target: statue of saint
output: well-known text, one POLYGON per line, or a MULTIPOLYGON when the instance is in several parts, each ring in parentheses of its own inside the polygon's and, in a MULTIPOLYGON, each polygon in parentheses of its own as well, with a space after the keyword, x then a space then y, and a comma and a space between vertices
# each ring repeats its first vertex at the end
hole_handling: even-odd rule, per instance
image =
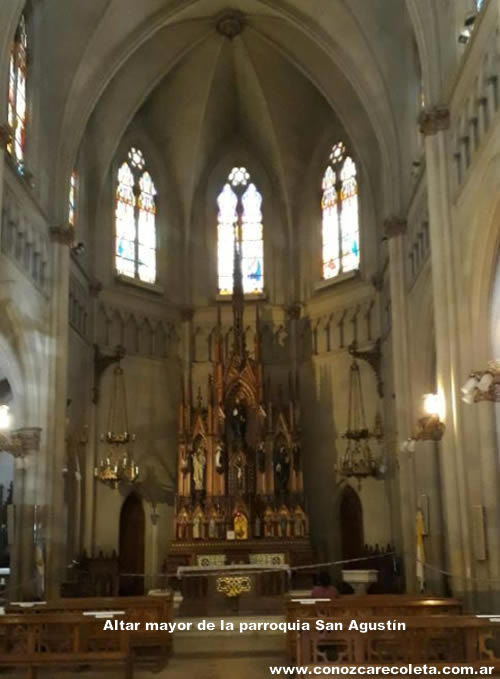
POLYGON ((202 537, 202 517, 200 512, 197 512, 194 517, 193 522, 193 539, 201 539, 202 537))
POLYGON ((187 539, 187 530, 189 518, 186 508, 184 507, 181 511, 178 516, 177 525, 177 535, 178 539, 187 539))
POLYGON ((206 464, 206 459, 205 450, 202 444, 197 449, 193 455, 193 478, 194 486, 196 491, 202 491, 204 487, 204 472, 206 464))
POLYGON ((241 455, 238 455, 235 465, 236 472, 237 486, 240 492, 244 490, 244 461, 241 455))
POLYGON ((272 537, 274 534, 273 525, 274 517, 272 509, 268 506, 265 511, 264 518, 264 537, 272 537))
POLYGON ((236 439, 244 444, 246 432, 246 413, 244 404, 236 397, 231 413, 231 422, 233 433, 236 439))
POLYGON ((289 478, 290 466, 290 461, 288 452, 285 446, 281 445, 276 456, 275 469, 276 491, 285 492, 287 488, 289 478))
POLYGON ((305 515, 301 507, 296 507, 294 514, 294 537, 305 537, 306 532, 305 519, 305 515))
POLYGON ((299 472, 301 468, 301 448, 299 443, 298 442, 294 444, 293 451, 293 467, 295 472, 299 472))
POLYGON ((234 530, 236 539, 240 540, 244 540, 248 539, 248 521, 245 515, 241 512, 237 511, 234 516, 234 530))
POLYGON ((257 452, 257 466, 260 473, 263 474, 265 473, 266 463, 266 452, 264 442, 260 442, 257 452))
POLYGON ((261 523, 260 516, 257 514, 255 518, 254 527, 254 537, 261 537, 261 523))
POLYGON ((209 519, 208 526, 208 535, 210 539, 214 539, 218 538, 217 531, 216 513, 212 512, 209 519))
POLYGON ((217 444, 215 454, 215 465, 217 473, 223 474, 224 470, 224 447, 223 443, 219 441, 217 444))
POLYGON ((181 464, 181 472, 185 475, 188 473, 189 469, 189 458, 186 454, 186 453, 185 449, 182 453, 181 464))

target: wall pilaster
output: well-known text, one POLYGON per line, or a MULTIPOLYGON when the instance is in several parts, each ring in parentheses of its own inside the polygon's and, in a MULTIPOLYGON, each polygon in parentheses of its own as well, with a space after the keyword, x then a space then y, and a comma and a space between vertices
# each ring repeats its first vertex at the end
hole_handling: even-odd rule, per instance
POLYGON ((445 415, 446 431, 440 445, 441 476, 443 483, 443 500, 445 531, 447 538, 447 558, 448 570, 458 577, 449 579, 453 594, 466 597, 472 588, 468 579, 473 574, 468 505, 467 476, 460 419, 459 389, 463 381, 459 358, 459 345, 460 341, 457 292, 456 251, 458 238, 454 235, 450 204, 449 149, 448 131, 450 116, 446 107, 437 107, 422 113, 420 127, 425 141, 432 271, 433 298, 436 350, 436 367, 438 392, 445 402, 445 415))
MULTIPOLYGON (((405 241, 406 221, 397 217, 391 217, 385 221, 384 227, 389 247, 389 266, 392 318, 392 338, 394 375, 397 441, 405 440, 410 434, 413 426, 410 375, 407 298, 405 293, 406 287, 405 264, 405 241)), ((415 526, 416 504, 416 486, 415 461, 413 455, 400 455, 399 486, 402 534, 402 543, 404 555, 406 588, 408 592, 416 592, 416 549, 415 526)))

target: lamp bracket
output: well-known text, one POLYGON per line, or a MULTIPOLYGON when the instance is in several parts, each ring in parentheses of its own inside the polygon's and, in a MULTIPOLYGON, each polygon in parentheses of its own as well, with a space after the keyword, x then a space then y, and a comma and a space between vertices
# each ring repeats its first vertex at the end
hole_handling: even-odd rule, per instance
POLYGON ((381 340, 379 337, 372 346, 363 350, 358 349, 357 341, 355 340, 349 345, 348 349, 349 353, 353 358, 365 361, 370 365, 374 372, 377 380, 377 390, 380 398, 384 398, 384 386, 382 378, 381 365, 382 356, 381 345, 381 340))
POLYGON ((124 346, 118 345, 115 349, 114 354, 108 355, 102 353, 98 345, 94 343, 94 381, 92 401, 95 406, 98 403, 100 394, 100 385, 101 379, 106 369, 111 365, 120 362, 124 357, 126 353, 124 346))

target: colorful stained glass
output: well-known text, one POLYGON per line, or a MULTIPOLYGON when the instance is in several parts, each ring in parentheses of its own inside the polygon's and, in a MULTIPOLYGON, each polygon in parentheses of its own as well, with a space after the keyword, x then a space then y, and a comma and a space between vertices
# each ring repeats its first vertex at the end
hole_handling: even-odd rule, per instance
POLYGON ((263 292, 263 236, 262 213, 262 197, 253 183, 249 183, 250 175, 244 167, 233 169, 217 200, 219 209, 218 218, 218 267, 219 295, 232 295, 233 287, 234 245, 235 233, 241 238, 243 289, 246 294, 259 293, 263 292), (239 198, 234 189, 247 186, 243 194, 239 198), (241 212, 241 224, 238 226, 238 205, 241 212))
POLYGON ((322 186, 323 192, 321 205, 323 220, 322 234, 323 246, 322 255, 323 267, 323 279, 330 279, 342 273, 357 270, 359 266, 360 253, 359 248, 359 230, 358 187, 356 175, 356 167, 352 158, 346 155, 346 146, 341 142, 334 146, 330 155, 330 163, 325 172, 322 186))
POLYGON ((156 282, 156 230, 155 226, 156 216, 156 206, 155 199, 156 191, 151 177, 148 172, 144 172, 141 177, 139 183, 141 192, 138 201, 138 273, 141 280, 151 283, 156 282))
POLYGON ((77 175, 76 171, 73 171, 70 180, 69 203, 69 214, 68 219, 70 226, 74 228, 76 223, 76 203, 77 181, 77 175))
POLYGON ((149 283, 156 283, 156 190, 151 175, 145 170, 146 164, 142 151, 132 147, 128 155, 128 162, 123 163, 118 172, 118 184, 116 198, 116 268, 119 273, 149 283))
POLYGON ((24 161, 27 105, 26 92, 27 64, 27 35, 25 18, 22 14, 16 33, 11 52, 9 72, 8 117, 8 122, 13 134, 12 140, 7 146, 8 153, 16 160, 19 171, 24 171, 24 161))

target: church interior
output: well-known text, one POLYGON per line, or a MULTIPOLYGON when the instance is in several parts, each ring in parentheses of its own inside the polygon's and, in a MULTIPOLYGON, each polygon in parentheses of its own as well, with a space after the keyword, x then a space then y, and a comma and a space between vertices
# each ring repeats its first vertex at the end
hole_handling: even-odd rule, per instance
POLYGON ((269 676, 269 665, 468 665, 500 673, 500 0, 2 0, 0 9, 0 677, 70 677, 177 677, 269 676), (293 629, 295 622, 320 619, 373 621, 369 633, 293 629), (377 632, 377 620, 405 620, 406 632, 377 632), (238 624, 264 623, 254 634, 238 634, 238 624), (118 623, 115 632, 103 631, 103 619, 118 623), (233 620, 236 631, 218 628, 222 620, 233 620))

